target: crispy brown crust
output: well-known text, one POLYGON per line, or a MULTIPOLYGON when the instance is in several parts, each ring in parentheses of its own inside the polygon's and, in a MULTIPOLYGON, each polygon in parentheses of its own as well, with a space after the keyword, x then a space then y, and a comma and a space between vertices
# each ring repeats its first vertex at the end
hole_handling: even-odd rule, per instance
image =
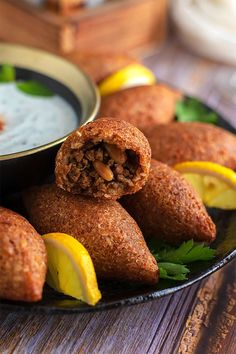
POLYGON ((208 215, 205 208, 200 199, 196 194, 192 187, 188 183, 179 173, 166 165, 152 159, 150 173, 148 181, 142 190, 131 196, 124 197, 121 202, 126 209, 137 222, 141 229, 145 237, 151 237, 163 240, 172 244, 177 244, 189 239, 193 239, 197 241, 211 242, 215 239, 216 229, 214 224, 208 215))
POLYGON ((42 291, 45 280, 47 268, 47 257, 44 243, 41 237, 29 223, 26 219, 10 210, 0 207, 0 298, 10 299, 8 300, 29 301, 31 302, 40 300, 42 297, 42 291))
POLYGON ((135 281, 148 284, 153 284, 157 282, 158 278, 158 270, 156 262, 154 258, 149 251, 144 240, 141 232, 136 223, 117 201, 104 201, 73 195, 62 190, 53 185, 46 185, 32 190, 24 197, 26 205, 32 223, 40 233, 59 232, 70 234, 80 241, 88 250, 94 263, 96 272, 98 277, 109 279, 117 279, 123 281, 135 281))
MULTIPOLYGON (((89 195, 94 197, 114 200, 126 194, 134 193, 143 187, 148 177, 150 165, 151 153, 150 147, 146 138, 139 130, 127 122, 116 119, 108 118, 103 118, 83 126, 69 136, 60 149, 57 155, 55 172, 56 178, 56 184, 61 188, 75 194, 89 195), (104 182, 107 190, 102 191, 97 189, 96 183, 91 183, 89 189, 85 189, 81 186, 79 181, 71 181, 69 177, 71 169, 77 166, 76 163, 71 163, 70 158, 75 150, 82 150, 88 141, 104 142, 115 145, 122 151, 133 151, 137 157, 137 169, 135 170, 131 185, 123 185, 122 182, 117 181, 117 177, 115 176, 113 180, 109 182, 104 182), (116 187, 116 184, 120 186, 119 191, 116 187)), ((97 174, 94 178, 98 178, 97 174)))
POLYGON ((84 71, 97 83, 101 82, 103 80, 110 75, 123 68, 127 66, 139 62, 135 58, 129 55, 123 54, 117 55, 119 54, 105 53, 80 53, 77 52, 70 54, 69 59, 81 66, 84 71))
POLYGON ((146 129, 144 133, 147 137, 151 146, 152 152, 152 157, 160 161, 172 166, 178 163, 186 161, 208 161, 217 163, 236 170, 236 136, 219 127, 204 123, 191 122, 193 123, 171 123, 167 125, 158 125, 150 129, 146 129))
POLYGON ((115 117, 127 121, 143 131, 147 127, 149 127, 155 124, 165 124, 173 121, 175 114, 175 108, 176 102, 182 98, 182 94, 166 85, 160 84, 155 84, 157 85, 133 87, 114 93, 102 98, 101 106, 99 114, 100 117, 115 117))

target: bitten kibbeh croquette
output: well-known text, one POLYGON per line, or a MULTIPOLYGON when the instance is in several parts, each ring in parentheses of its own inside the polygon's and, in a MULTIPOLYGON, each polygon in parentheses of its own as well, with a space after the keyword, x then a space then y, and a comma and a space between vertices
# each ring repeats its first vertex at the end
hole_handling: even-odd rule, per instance
POLYGON ((119 70, 129 65, 138 63, 137 59, 131 56, 126 54, 104 53, 88 53, 74 52, 76 53, 71 53, 69 59, 74 62, 82 68, 93 80, 97 84, 119 70))
POLYGON ((10 210, 0 207, 0 298, 11 300, 26 301, 31 302, 41 300, 43 287, 45 281, 47 266, 47 257, 44 243, 41 237, 25 218, 10 210))
POLYGON ((214 126, 210 124, 196 122, 188 123, 172 123, 165 125, 156 125, 155 127, 147 128, 144 133, 148 139, 152 150, 152 157, 171 166, 173 166, 178 163, 188 161, 208 161, 217 163, 223 165, 232 169, 236 169, 236 136, 229 132, 219 127, 214 126))
POLYGON ((104 118, 87 124, 70 135, 60 148, 56 158, 56 167, 55 171, 56 179, 56 184, 61 188, 71 193, 96 197, 106 199, 116 199, 126 194, 134 193, 143 187, 148 177, 150 165, 151 153, 151 149, 145 136, 136 128, 127 122, 115 119, 104 118))
POLYGON ((193 239, 198 242, 211 242, 215 239, 216 231, 215 225, 208 215, 204 206, 192 187, 179 173, 168 166, 162 163, 152 160, 150 173, 148 181, 142 190, 133 195, 122 198, 122 204, 130 214, 137 222, 145 237, 151 237, 165 241, 171 244, 179 244, 186 240, 193 239))
POLYGON ((174 120, 176 102, 182 99, 182 94, 166 85, 160 84, 134 87, 119 91, 102 98, 100 111, 98 117, 113 117, 124 120, 134 125, 142 131, 147 127, 150 127, 156 124, 165 124, 174 120))
POLYGON ((71 194, 64 191, 54 185, 46 185, 30 190, 25 196, 25 204, 29 214, 30 220, 38 232, 43 233, 57 232, 66 233, 74 237, 83 244, 88 251, 93 261, 97 276, 101 278, 138 282, 148 284, 155 284, 158 279, 158 270, 157 263, 147 247, 142 234, 137 224, 118 202, 114 201, 100 200, 90 198, 71 194))

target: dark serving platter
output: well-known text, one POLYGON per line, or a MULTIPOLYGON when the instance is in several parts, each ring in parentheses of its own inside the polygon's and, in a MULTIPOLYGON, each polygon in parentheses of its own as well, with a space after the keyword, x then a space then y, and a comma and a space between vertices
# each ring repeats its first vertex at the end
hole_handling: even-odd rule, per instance
MULTIPOLYGON (((179 282, 166 280, 162 280, 155 286, 150 287, 146 286, 136 285, 128 283, 107 282, 100 282, 99 286, 102 293, 102 300, 96 306, 92 307, 70 297, 57 293, 46 285, 44 289, 43 300, 37 303, 32 303, 14 302, 3 300, 0 301, 0 310, 21 311, 25 311, 33 313, 37 312, 50 314, 65 313, 71 314, 77 313, 98 311, 146 302, 150 300, 157 299, 185 288, 206 277, 219 269, 231 261, 236 255, 236 211, 227 211, 216 209, 209 209, 208 211, 217 227, 217 238, 211 246, 216 249, 216 257, 211 261, 206 262, 202 261, 193 263, 191 267, 191 272, 187 281, 179 282)), ((236 130, 218 114, 219 118, 218 125, 236 134, 236 130)), ((211 107, 205 106, 210 110, 212 111, 211 107)))

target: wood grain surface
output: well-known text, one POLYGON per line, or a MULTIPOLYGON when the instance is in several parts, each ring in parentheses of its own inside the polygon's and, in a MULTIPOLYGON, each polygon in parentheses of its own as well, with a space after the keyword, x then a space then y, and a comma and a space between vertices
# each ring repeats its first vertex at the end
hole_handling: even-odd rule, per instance
MULTIPOLYGON (((96 313, 73 315, 30 315, 22 313, 10 313, 3 310, 0 314, 0 353, 61 353, 65 354, 80 353, 107 353, 111 354, 130 353, 140 354, 151 353, 170 354, 174 353, 199 354, 236 354, 236 260, 228 265, 205 280, 173 295, 154 301, 139 305, 96 313)), ((173 84, 188 93, 199 97, 218 109, 230 122, 236 126, 236 107, 223 99, 216 88, 216 80, 219 74, 224 70, 223 66, 195 56, 184 49, 176 42, 166 43, 162 49, 145 58, 144 62, 153 69, 159 79, 173 84)))

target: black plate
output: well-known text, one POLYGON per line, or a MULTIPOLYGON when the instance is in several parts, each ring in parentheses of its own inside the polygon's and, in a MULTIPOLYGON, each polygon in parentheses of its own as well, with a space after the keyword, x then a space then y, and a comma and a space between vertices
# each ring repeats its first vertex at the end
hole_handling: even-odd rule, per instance
MULTIPOLYGON (((209 209, 209 213, 212 217, 217 227, 217 236, 216 240, 211 246, 216 249, 217 255, 215 259, 209 262, 197 262, 192 265, 190 275, 188 280, 183 282, 177 282, 161 280, 157 286, 151 287, 128 284, 122 284, 115 282, 100 282, 99 286, 102 292, 102 300, 94 307, 89 306, 81 302, 55 292, 45 285, 43 300, 35 304, 31 304, 20 302, 0 301, 0 309, 5 309, 13 311, 25 311, 47 313, 72 313, 89 312, 136 304, 159 298, 185 288, 191 285, 216 271, 233 259, 236 255, 236 211, 225 211, 217 209, 209 209)), ((220 118, 218 125, 232 132, 236 133, 233 127, 228 124, 223 118, 220 118)))

